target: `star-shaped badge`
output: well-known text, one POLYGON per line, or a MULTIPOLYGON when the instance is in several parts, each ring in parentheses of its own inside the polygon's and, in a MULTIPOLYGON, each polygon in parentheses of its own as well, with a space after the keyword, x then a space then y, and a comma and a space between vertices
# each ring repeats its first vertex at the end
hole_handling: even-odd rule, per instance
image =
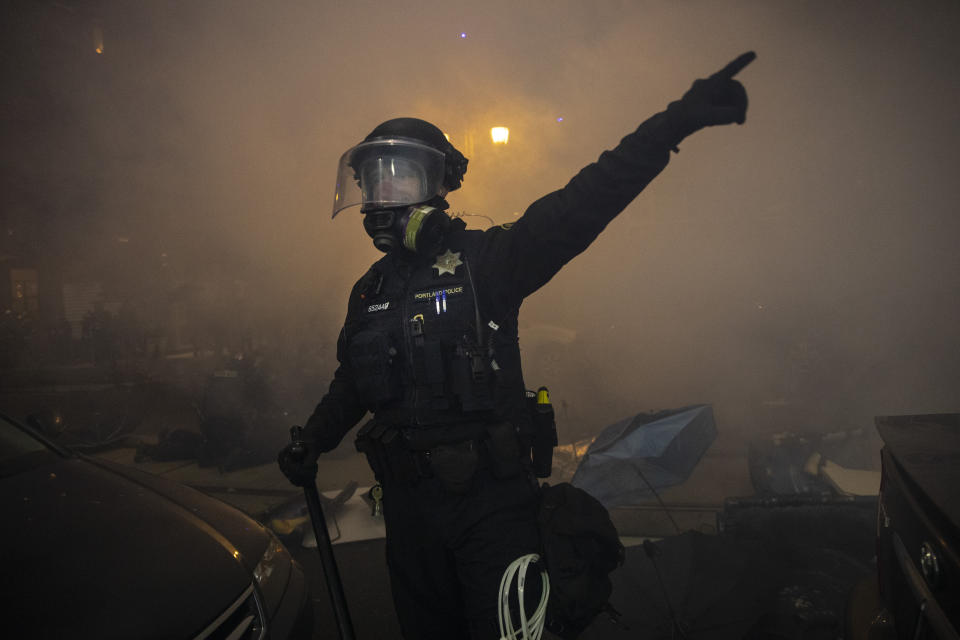
POLYGON ((463 264, 460 258, 461 252, 451 252, 448 248, 446 252, 437 256, 436 263, 431 267, 438 269, 438 276, 447 273, 454 275, 457 267, 463 264))

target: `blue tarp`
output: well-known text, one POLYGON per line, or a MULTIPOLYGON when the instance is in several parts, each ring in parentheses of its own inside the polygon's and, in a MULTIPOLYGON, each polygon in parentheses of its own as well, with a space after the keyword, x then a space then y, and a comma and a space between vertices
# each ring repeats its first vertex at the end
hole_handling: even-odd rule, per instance
POLYGON ((650 488, 659 489, 684 482, 717 435, 711 405, 694 405, 683 408, 640 414, 616 423, 604 429, 590 446, 573 477, 572 484, 583 489, 595 497, 608 508, 647 502, 653 496, 650 488))

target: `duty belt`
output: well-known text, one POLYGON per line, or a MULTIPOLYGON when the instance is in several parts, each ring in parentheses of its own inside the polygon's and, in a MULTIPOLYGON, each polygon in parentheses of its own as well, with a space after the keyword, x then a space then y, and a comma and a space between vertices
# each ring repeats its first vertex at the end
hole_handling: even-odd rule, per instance
POLYGON ((377 479, 388 485, 392 483, 415 484, 419 479, 437 477, 452 493, 462 493, 468 490, 476 469, 491 468, 496 477, 509 477, 522 471, 521 453, 513 427, 508 423, 466 423, 431 429, 404 427, 385 427, 372 420, 359 431, 357 438, 357 449, 365 453, 377 479))

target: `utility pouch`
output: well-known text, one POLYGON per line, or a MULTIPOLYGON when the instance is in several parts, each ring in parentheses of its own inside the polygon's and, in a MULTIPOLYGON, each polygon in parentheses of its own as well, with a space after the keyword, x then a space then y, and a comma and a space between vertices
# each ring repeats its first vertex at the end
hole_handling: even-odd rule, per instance
POLYGON ((464 341, 452 348, 450 388, 452 392, 459 402, 463 411, 467 412, 491 410, 493 406, 491 390, 491 372, 485 367, 483 359, 476 347, 472 347, 464 341))
POLYGON ((400 396, 400 388, 398 376, 393 365, 393 359, 397 352, 391 344, 387 335, 377 331, 365 330, 359 332, 350 339, 348 346, 348 359, 355 373, 355 380, 360 396, 368 406, 376 406, 400 396))
POLYGON ((503 479, 512 477, 522 472, 520 442, 515 427, 510 422, 499 422, 488 425, 486 429, 487 435, 486 445, 490 454, 493 475, 499 479, 503 479))
POLYGON ((467 441, 453 444, 440 444, 429 450, 430 466, 434 476, 439 480, 447 491, 456 495, 466 494, 472 486, 473 479, 478 467, 479 459, 476 441, 472 440, 467 441))

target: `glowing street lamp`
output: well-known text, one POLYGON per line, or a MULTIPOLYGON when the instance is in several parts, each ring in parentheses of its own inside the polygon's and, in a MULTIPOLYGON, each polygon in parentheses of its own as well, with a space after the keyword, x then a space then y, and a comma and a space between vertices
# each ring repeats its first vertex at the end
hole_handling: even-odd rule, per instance
POLYGON ((509 135, 509 128, 499 126, 491 128, 491 137, 494 144, 507 144, 509 135))

